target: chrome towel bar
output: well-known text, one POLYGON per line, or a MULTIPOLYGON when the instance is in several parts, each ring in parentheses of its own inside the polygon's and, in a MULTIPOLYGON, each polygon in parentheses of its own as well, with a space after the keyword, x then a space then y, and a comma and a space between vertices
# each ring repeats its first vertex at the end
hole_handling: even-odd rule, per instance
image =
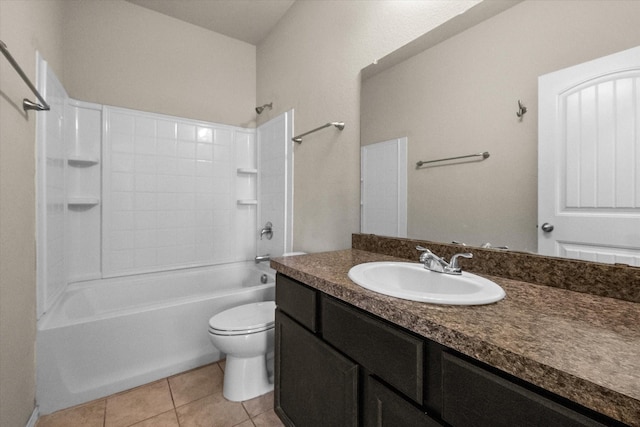
POLYGON ((10 53, 5 43, 0 40, 0 49, 9 62, 41 103, 41 104, 36 103, 31 101, 26 98, 23 99, 23 108, 25 112, 29 110, 44 111, 50 110, 50 106, 46 102, 21 68, 10 53))
POLYGON ((478 157, 482 157, 481 161, 486 159, 490 157, 490 156, 489 152, 481 152, 483 153, 479 153, 461 156, 446 158, 434 160, 424 161, 419 161, 416 163, 416 167, 420 167, 426 164, 445 161, 461 159, 465 158, 478 157))
POLYGON ((302 137, 303 137, 317 131, 330 126, 335 126, 338 130, 343 130, 345 125, 344 122, 329 122, 319 127, 305 133, 299 135, 292 138, 292 141, 296 142, 300 144, 302 143, 302 137))

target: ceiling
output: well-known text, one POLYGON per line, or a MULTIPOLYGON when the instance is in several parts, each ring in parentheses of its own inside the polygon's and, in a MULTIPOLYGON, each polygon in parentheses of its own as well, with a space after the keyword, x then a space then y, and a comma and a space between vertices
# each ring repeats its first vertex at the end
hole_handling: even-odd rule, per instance
POLYGON ((265 38, 281 18, 296 0, 126 0, 132 3, 227 36, 244 41, 251 44, 256 45, 265 38))

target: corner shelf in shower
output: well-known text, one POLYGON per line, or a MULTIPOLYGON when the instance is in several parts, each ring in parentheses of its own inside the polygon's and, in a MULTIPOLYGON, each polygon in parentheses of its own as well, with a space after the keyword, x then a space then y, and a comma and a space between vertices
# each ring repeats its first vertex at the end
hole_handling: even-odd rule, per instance
POLYGON ((67 199, 67 205, 71 207, 87 207, 99 205, 100 201, 98 198, 86 197, 71 197, 67 199))
POLYGON ((237 200, 237 205, 257 205, 257 200, 251 199, 245 199, 241 200, 237 200))
POLYGON ((66 160, 70 166, 79 167, 86 167, 96 165, 100 162, 97 158, 82 157, 74 156, 75 157, 70 157, 66 160))

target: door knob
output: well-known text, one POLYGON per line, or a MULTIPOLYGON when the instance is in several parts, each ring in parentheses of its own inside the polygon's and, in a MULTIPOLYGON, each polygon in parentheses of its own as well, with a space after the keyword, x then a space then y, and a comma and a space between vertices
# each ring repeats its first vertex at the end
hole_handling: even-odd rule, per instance
POLYGON ((544 232, 548 232, 546 233, 553 231, 554 227, 553 225, 545 222, 545 223, 542 224, 541 228, 543 231, 544 232))

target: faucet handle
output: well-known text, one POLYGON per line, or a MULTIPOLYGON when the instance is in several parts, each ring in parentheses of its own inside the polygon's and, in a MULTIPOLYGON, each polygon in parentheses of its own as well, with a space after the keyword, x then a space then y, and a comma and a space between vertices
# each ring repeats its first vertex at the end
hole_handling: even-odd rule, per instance
POLYGON ((421 263, 423 263, 428 259, 435 256, 429 249, 421 246, 416 246, 416 250, 422 252, 419 259, 421 263))
POLYGON ((274 226, 272 224, 269 220, 262 229, 260 233, 260 240, 262 240, 263 236, 266 234, 268 240, 271 240, 273 236, 273 231, 272 227, 274 226))
POLYGON ((431 255, 435 255, 431 250, 427 248, 419 245, 414 248, 417 250, 423 253, 422 255, 426 254, 431 255))
POLYGON ((469 259, 474 257, 472 253, 459 253, 454 255, 453 255, 449 263, 448 272, 452 273, 453 274, 461 274, 461 269, 459 265, 458 260, 460 257, 469 259))
POLYGON ((435 254, 427 248, 421 246, 417 246, 416 249, 423 252, 420 256, 420 262, 423 263, 426 269, 437 272, 445 272, 449 265, 446 261, 435 254))

